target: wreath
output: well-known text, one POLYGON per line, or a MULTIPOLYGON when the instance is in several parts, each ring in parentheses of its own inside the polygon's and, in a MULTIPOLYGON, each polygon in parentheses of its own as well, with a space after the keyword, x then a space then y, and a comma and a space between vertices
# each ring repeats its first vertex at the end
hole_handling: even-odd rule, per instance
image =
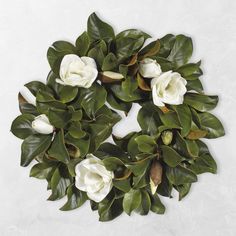
POLYGON ((169 34, 144 46, 145 41, 151 36, 146 33, 135 29, 125 30, 116 35, 112 27, 101 20, 94 12, 88 17, 87 30, 77 38, 75 45, 65 41, 55 41, 46 53, 51 69, 45 84, 38 81, 32 81, 25 85, 35 97, 35 104, 29 103, 20 92, 18 96, 21 115, 12 122, 11 131, 17 137, 24 140, 21 147, 21 166, 26 167, 34 160, 35 164, 31 167, 30 176, 46 180, 51 194, 48 199, 52 201, 67 197, 67 201, 59 210, 66 211, 76 209, 89 200, 92 210, 98 210, 100 222, 114 219, 124 211, 129 215, 134 211, 145 216, 150 211, 162 215, 165 211, 165 207, 158 196, 171 197, 172 189, 178 191, 180 201, 189 193, 192 183, 197 182, 197 175, 207 172, 216 173, 217 166, 207 146, 201 139, 217 138, 224 135, 224 129, 220 121, 208 111, 216 107, 219 97, 204 94, 203 87, 199 78, 202 74, 200 61, 196 63, 189 62, 193 49, 191 37, 169 34), (132 132, 123 137, 118 137, 112 134, 112 128, 121 118, 117 111, 118 109, 127 115, 133 103, 138 103, 141 107, 138 113, 137 120, 141 128, 140 132, 132 132), (114 143, 105 142, 112 135, 114 143))

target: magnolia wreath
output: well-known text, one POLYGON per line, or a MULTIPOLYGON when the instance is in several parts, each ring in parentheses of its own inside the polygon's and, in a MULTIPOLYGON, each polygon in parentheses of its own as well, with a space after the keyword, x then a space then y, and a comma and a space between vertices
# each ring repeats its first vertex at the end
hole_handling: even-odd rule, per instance
POLYGON ((92 210, 98 210, 100 222, 114 219, 124 211, 129 215, 134 211, 144 216, 150 211, 162 215, 166 210, 159 197, 159 195, 171 198, 173 188, 179 193, 179 201, 187 195, 193 182, 197 182, 197 175, 207 172, 216 173, 217 165, 202 138, 210 139, 224 136, 224 129, 220 121, 208 112, 217 106, 218 97, 204 94, 203 87, 199 78, 202 74, 200 63, 189 62, 193 50, 192 39, 186 36, 169 34, 144 46, 145 41, 151 36, 146 33, 135 29, 125 30, 116 35, 112 27, 100 19, 94 12, 89 16, 86 31, 77 38, 75 45, 65 41, 57 41, 47 50, 47 58, 51 68, 46 84, 34 80, 25 85, 35 97, 35 104, 30 104, 20 92, 18 98, 21 115, 12 122, 11 131, 17 137, 24 140, 21 147, 21 166, 28 166, 32 161, 37 162, 31 167, 30 176, 46 180, 51 194, 48 199, 52 201, 67 197, 67 201, 59 210, 66 211, 76 209, 89 200, 92 210), (134 103, 138 103, 141 107, 136 118, 141 128, 139 132, 132 132, 123 137, 118 137, 112 134, 112 128, 121 118, 117 110, 123 111, 127 115, 134 103), (110 143, 106 141, 111 135, 114 142, 110 143))

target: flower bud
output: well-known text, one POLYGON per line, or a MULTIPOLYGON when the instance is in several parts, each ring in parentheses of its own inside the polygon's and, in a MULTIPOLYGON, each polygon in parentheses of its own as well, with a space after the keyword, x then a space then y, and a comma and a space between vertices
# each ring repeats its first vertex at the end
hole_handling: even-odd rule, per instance
POLYGON ((163 131, 161 136, 162 140, 165 145, 169 145, 172 141, 173 137, 173 133, 171 131, 167 130, 168 131, 163 131))
POLYGON ((53 132, 54 128, 50 123, 48 117, 44 114, 37 116, 32 123, 32 128, 37 132, 43 134, 49 134, 53 132))
POLYGON ((154 160, 152 163, 150 171, 150 183, 151 193, 154 195, 156 191, 159 184, 161 183, 162 179, 162 166, 158 160, 154 160))

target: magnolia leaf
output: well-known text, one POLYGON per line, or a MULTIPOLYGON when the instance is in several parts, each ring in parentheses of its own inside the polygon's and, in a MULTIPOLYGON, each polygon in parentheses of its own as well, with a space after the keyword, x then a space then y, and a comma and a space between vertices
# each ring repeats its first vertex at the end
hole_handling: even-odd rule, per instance
POLYGON ((21 148, 21 166, 25 166, 24 167, 29 165, 31 161, 39 155, 45 152, 49 147, 51 143, 52 136, 50 135, 35 134, 27 137, 23 142, 21 148))
POLYGON ((113 38, 114 38, 114 31, 112 27, 108 24, 104 22, 100 19, 98 17, 95 13, 93 13, 89 16, 87 24, 87 30, 89 38, 92 42, 98 40, 103 40, 108 42, 109 41, 113 38))
POLYGON ((65 211, 72 210, 78 208, 82 205, 84 204, 87 199, 87 195, 86 193, 79 190, 73 185, 72 185, 68 187, 67 192, 67 196, 68 200, 67 201, 60 209, 60 210, 65 211))
POLYGON ((133 210, 138 208, 140 206, 142 199, 141 191, 138 189, 131 189, 129 192, 125 193, 123 201, 123 208, 125 212, 129 215, 130 215, 133 210))
POLYGON ((12 123, 11 127, 11 131, 15 136, 19 138, 24 139, 31 135, 36 133, 36 132, 32 127, 32 121, 34 120, 35 116, 31 114, 25 114, 18 116, 12 123))
POLYGON ((50 156, 66 164, 67 163, 69 162, 69 158, 70 160, 69 154, 65 145, 64 134, 63 130, 60 130, 55 136, 55 137, 51 146, 48 152, 49 156, 50 156))

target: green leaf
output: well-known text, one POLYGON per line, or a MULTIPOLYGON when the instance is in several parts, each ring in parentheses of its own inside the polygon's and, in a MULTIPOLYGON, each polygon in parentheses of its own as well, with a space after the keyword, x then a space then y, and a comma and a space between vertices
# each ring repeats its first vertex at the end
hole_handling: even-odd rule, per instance
POLYGON ((118 59, 120 62, 124 60, 133 55, 139 51, 143 45, 146 39, 151 37, 149 35, 139 30, 134 29, 131 29, 123 31, 116 36, 116 55, 118 59))
POLYGON ((49 110, 48 117, 51 124, 57 128, 63 128, 67 125, 70 120, 72 116, 68 111, 63 110, 55 108, 50 108, 49 110))
POLYGON ((43 83, 39 81, 32 81, 28 83, 24 85, 24 86, 28 88, 33 95, 36 96, 38 91, 41 90, 46 92, 51 93, 51 91, 49 87, 48 87, 43 83))
POLYGON ((184 104, 180 104, 182 105, 174 106, 173 106, 175 111, 176 111, 178 118, 182 128, 181 133, 181 134, 184 138, 189 132, 191 127, 192 121, 192 117, 191 112, 188 106, 184 104))
POLYGON ((90 41, 103 40, 107 42, 114 38, 114 31, 112 27, 108 24, 99 19, 97 15, 94 13, 93 13, 89 16, 87 24, 87 30, 90 41))
POLYGON ((130 179, 121 180, 117 180, 113 179, 113 185, 118 189, 124 192, 129 192, 131 188, 130 179))
POLYGON ((159 55, 164 58, 168 57, 168 56, 170 53, 172 48, 173 48, 176 38, 173 34, 168 34, 166 35, 160 39, 161 46, 160 50, 158 54, 159 55))
POLYGON ((183 160, 182 156, 181 156, 173 149, 171 147, 162 145, 161 147, 163 159, 166 164, 167 164, 171 167, 175 167, 183 160))
POLYGON ((188 152, 191 156, 191 157, 195 157, 194 158, 198 156, 199 152, 199 149, 197 144, 194 140, 190 140, 186 139, 185 141, 188 152))
POLYGON ((142 189, 141 194, 142 198, 141 203, 138 209, 137 208, 137 212, 141 215, 146 215, 148 214, 151 207, 151 200, 149 195, 147 191, 143 190, 142 189))
POLYGON ((208 131, 207 135, 205 137, 210 139, 215 138, 217 138, 225 135, 224 127, 223 126, 219 120, 213 115, 207 112, 203 112, 205 113, 200 113, 198 114, 200 119, 201 127, 203 129, 208 131))
POLYGON ((132 171, 135 176, 140 176, 144 174, 148 167, 150 162, 150 158, 152 157, 151 155, 141 160, 134 162, 132 162, 128 164, 126 164, 126 167, 132 171))
POLYGON ((129 161, 128 156, 121 148, 113 144, 109 143, 102 143, 98 150, 99 154, 100 153, 99 157, 103 158, 102 159, 110 157, 116 157, 125 162, 129 161))
POLYGON ((171 194, 173 186, 172 185, 166 176, 166 174, 164 171, 162 175, 162 180, 160 184, 158 185, 157 192, 159 194, 166 197, 170 197, 171 199, 171 194))
POLYGON ((192 78, 196 79, 203 74, 201 69, 200 68, 200 63, 188 63, 190 64, 186 64, 178 68, 177 71, 179 73, 186 79, 187 79, 187 80, 192 78), (190 77, 188 76, 192 76, 193 75, 196 77, 190 77))
POLYGON ((99 115, 94 122, 89 124, 87 132, 91 134, 91 141, 90 152, 92 152, 98 148, 102 142, 108 138, 111 134, 112 132, 112 128, 121 118, 118 114, 109 110, 109 114, 106 115, 104 114, 99 115))
POLYGON ((136 80, 132 77, 126 77, 126 79, 120 84, 110 84, 110 87, 115 96, 121 100, 125 102, 131 102, 141 100, 143 96, 143 92, 142 91, 138 89, 138 85, 137 80, 136 80))
POLYGON ((78 149, 80 153, 80 157, 84 157, 88 152, 89 150, 90 141, 90 137, 87 135, 82 138, 79 139, 75 138, 69 134, 67 133, 65 137, 65 139, 66 143, 70 144, 77 148, 78 148, 78 149))
POLYGON ((86 134, 86 132, 82 130, 81 123, 79 122, 72 122, 70 125, 69 130, 68 128, 68 133, 74 138, 75 138, 79 139, 84 137, 86 134))
POLYGON ((42 162, 37 164, 32 167, 30 173, 30 177, 34 177, 40 179, 47 179, 49 175, 50 176, 52 171, 54 171, 57 165, 57 162, 53 162, 47 163, 42 162))
POLYGON ((67 86, 63 86, 59 93, 59 97, 61 102, 66 103, 68 103, 72 101, 76 97, 78 93, 78 89, 77 87, 67 86))
POLYGON ((115 197, 113 196, 107 196, 103 201, 99 203, 98 208, 99 217, 99 221, 105 222, 108 221, 115 219, 117 217, 122 214, 123 210, 122 205, 122 199, 115 199, 115 197))
POLYGON ((116 57, 115 54, 111 53, 109 53, 104 59, 102 66, 102 71, 112 71, 118 66, 118 62, 116 57))
POLYGON ((158 110, 159 116, 161 120, 165 127, 166 126, 170 128, 181 128, 179 120, 177 115, 176 112, 172 111, 171 110, 166 113, 163 113, 159 108, 158 110))
POLYGON ((191 183, 186 183, 188 184, 184 184, 182 185, 176 186, 176 189, 179 193, 179 201, 181 201, 189 192, 191 187, 191 183))
POLYGON ((179 185, 189 183, 195 182, 197 181, 197 177, 194 172, 186 168, 181 166, 178 166, 174 168, 168 167, 167 166, 166 173, 167 177, 170 182, 175 185, 179 185))
POLYGON ((48 200, 52 201, 60 199, 66 195, 67 188, 68 188, 71 183, 71 178, 70 178, 68 170, 63 166, 59 166, 54 172, 51 179, 50 184, 52 192, 48 200))
POLYGON ((68 187, 67 192, 67 196, 68 200, 67 201, 59 210, 66 211, 72 210, 78 208, 84 204, 87 199, 87 196, 85 192, 79 190, 73 185, 72 185, 68 187))
POLYGON ((70 159, 67 149, 65 145, 64 134, 63 130, 60 130, 55 136, 52 144, 48 152, 49 156, 53 157, 60 161, 64 163, 68 163, 70 159))
POLYGON ((157 193, 156 193, 153 195, 150 194, 151 202, 151 211, 157 214, 164 214, 165 212, 165 206, 161 203, 160 198, 159 198, 157 193))
POLYGON ((107 96, 107 101, 112 108, 123 111, 127 114, 130 110, 132 106, 132 104, 127 102, 124 102, 119 99, 116 97, 110 92, 109 92, 107 96))
POLYGON ((168 55, 167 59, 175 63, 176 66, 178 67, 183 65, 186 64, 192 55, 193 47, 192 43, 192 39, 183 35, 177 35, 176 38, 174 45, 171 51, 169 57, 168 55))
POLYGON ((215 174, 217 171, 217 165, 215 161, 211 155, 209 154, 204 154, 197 158, 196 158, 195 162, 189 166, 189 170, 190 168, 194 173, 199 174, 206 173, 204 172, 209 172, 215 174))
POLYGON ((140 206, 142 198, 141 191, 139 189, 135 190, 137 189, 132 189, 127 193, 125 193, 123 201, 123 208, 125 212, 129 215, 130 215, 133 210, 138 208, 140 206))
POLYGON ((142 152, 147 153, 153 153, 157 147, 157 145, 154 138, 147 135, 141 135, 137 137, 136 136, 135 141, 136 141, 138 145, 138 149, 142 152))
POLYGON ((203 87, 201 81, 198 79, 194 79, 196 80, 187 81, 187 86, 186 86, 188 91, 190 90, 194 90, 199 93, 202 93, 203 91, 203 87))
POLYGON ((86 89, 84 89, 81 93, 81 97, 82 101, 81 104, 84 109, 86 113, 89 117, 94 117, 96 112, 105 104, 107 93, 105 89, 100 85, 96 83, 94 83, 90 88, 86 89))
POLYGON ((86 56, 86 54, 88 50, 90 45, 89 38, 89 37, 86 31, 84 32, 83 33, 83 34, 78 37, 76 41, 76 46, 78 53, 78 54, 80 57, 85 56, 86 56))
POLYGON ((121 160, 115 157, 108 157, 104 159, 103 158, 103 162, 107 170, 112 171, 113 171, 117 170, 119 166, 123 166, 124 164, 121 160))
POLYGON ((120 147, 123 151, 127 152, 128 144, 130 140, 136 133, 137 132, 132 132, 123 137, 119 137, 114 135, 112 135, 112 137, 116 145, 120 147))
POLYGON ((161 122, 158 113, 156 105, 146 104, 142 106, 142 107, 139 111, 137 119, 139 124, 142 129, 143 132, 147 134, 153 135, 157 135, 158 133, 158 128, 161 124, 161 122))
POLYGON ((155 56, 159 52, 161 44, 160 46, 160 40, 156 40, 150 43, 141 50, 138 54, 139 58, 141 58, 141 59, 150 57, 155 56))
POLYGON ((51 68, 54 73, 58 75, 59 74, 60 66, 62 60, 65 55, 70 54, 76 54, 76 48, 71 43, 64 41, 56 41, 58 42, 54 42, 47 52, 47 58, 51 68))
POLYGON ((35 116, 31 114, 24 114, 19 116, 18 116, 13 122, 11 126, 11 131, 15 136, 19 138, 24 139, 31 135, 36 133, 32 127, 32 121, 34 120, 35 116))
POLYGON ((51 135, 47 135, 35 134, 36 135, 31 135, 24 140, 21 147, 21 166, 26 167, 24 166, 28 166, 33 159, 39 155, 45 152, 49 147, 51 143, 51 139, 52 139, 51 135))
POLYGON ((218 96, 209 96, 201 94, 193 93, 188 93, 185 95, 184 102, 184 103, 189 105, 199 111, 203 112, 214 109, 216 106, 218 102, 218 96))

